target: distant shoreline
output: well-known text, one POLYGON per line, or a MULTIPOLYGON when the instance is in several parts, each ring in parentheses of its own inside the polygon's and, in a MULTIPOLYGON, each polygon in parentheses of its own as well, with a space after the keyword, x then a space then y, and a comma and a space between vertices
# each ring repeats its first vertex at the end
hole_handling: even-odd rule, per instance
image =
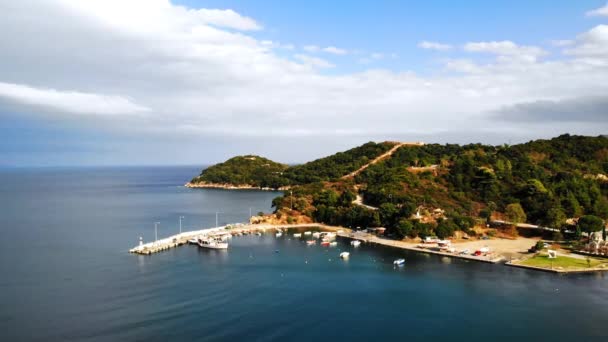
POLYGON ((183 186, 190 188, 206 188, 215 189, 238 190, 250 190, 273 191, 283 191, 291 189, 287 185, 279 188, 261 187, 249 185, 236 185, 232 184, 212 183, 203 182, 197 183, 188 182, 183 186))

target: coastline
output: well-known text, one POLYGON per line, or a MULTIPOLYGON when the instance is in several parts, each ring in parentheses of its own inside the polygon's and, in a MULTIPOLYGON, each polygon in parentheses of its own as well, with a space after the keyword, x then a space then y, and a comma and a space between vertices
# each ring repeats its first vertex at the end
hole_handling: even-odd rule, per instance
POLYGON ((277 188, 264 187, 260 187, 249 185, 237 185, 226 183, 209 183, 205 182, 195 183, 189 182, 183 185, 188 188, 205 188, 214 189, 237 190, 250 190, 273 191, 285 191, 290 189, 289 185, 277 188))

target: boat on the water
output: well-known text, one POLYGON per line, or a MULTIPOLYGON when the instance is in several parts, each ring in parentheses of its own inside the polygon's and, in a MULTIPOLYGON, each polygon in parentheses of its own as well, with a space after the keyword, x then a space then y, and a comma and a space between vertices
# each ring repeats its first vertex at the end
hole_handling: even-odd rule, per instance
POLYGON ((258 231, 257 233, 256 231, 256 235, 258 236, 262 236, 262 233, 258 231))
POLYGON ((312 245, 316 244, 316 240, 308 240, 306 241, 307 245, 312 245))
POLYGON ((313 233, 311 231, 308 231, 304 232, 304 235, 310 235, 313 233))
POLYGON ((298 238, 302 236, 302 234, 300 233, 295 233, 294 232, 293 237, 298 237, 298 238))
POLYGON ((405 259, 401 258, 399 259, 394 260, 393 264, 396 266, 403 266, 405 263, 405 259))
POLYGON ((274 235, 277 237, 281 237, 282 236, 282 232, 278 232, 274 235))
POLYGON ((321 246, 329 246, 330 244, 330 242, 328 241, 323 241, 322 243, 321 241, 321 246))
POLYGON ((345 259, 347 259, 349 257, 350 253, 348 252, 343 252, 339 254, 340 258, 345 259))
POLYGON ((198 244, 198 238, 191 238, 193 239, 189 239, 188 242, 190 244, 198 244))
POLYGON ((228 243, 222 241, 218 239, 210 238, 206 237, 208 238, 200 238, 198 239, 198 243, 199 247, 213 249, 228 249, 228 243))
POLYGON ((337 242, 335 241, 333 241, 328 244, 333 247, 337 246, 337 242))
POLYGON ((361 241, 357 240, 353 240, 352 242, 351 240, 351 245, 355 247, 359 246, 361 243, 361 241))
POLYGON ((314 232, 316 233, 312 233, 312 236, 315 238, 319 238, 320 236, 320 232, 314 232))

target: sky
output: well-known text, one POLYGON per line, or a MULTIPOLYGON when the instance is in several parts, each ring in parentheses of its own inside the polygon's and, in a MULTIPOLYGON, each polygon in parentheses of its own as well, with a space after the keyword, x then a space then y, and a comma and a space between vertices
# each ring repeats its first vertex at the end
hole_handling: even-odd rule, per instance
POLYGON ((285 163, 303 162, 372 141, 396 140, 435 143, 464 143, 513 144, 567 133, 589 135, 608 134, 608 3, 601 1, 312 1, 81 0, 0 0, 0 166, 131 165, 203 165, 222 161, 234 155, 257 154, 285 163))

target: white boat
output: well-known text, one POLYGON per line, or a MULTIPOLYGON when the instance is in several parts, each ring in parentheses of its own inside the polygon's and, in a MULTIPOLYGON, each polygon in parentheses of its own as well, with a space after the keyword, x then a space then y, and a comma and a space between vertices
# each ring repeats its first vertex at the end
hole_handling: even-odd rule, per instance
POLYGON ((293 237, 298 237, 298 238, 302 236, 302 234, 300 233, 295 233, 294 232, 293 237))
POLYGON ((350 253, 348 252, 343 252, 339 254, 340 258, 345 259, 347 259, 349 257, 350 253))
POLYGON ((256 235, 258 236, 262 236, 262 233, 258 231, 257 233, 256 231, 256 235))
POLYGON ((353 240, 352 242, 351 240, 351 245, 355 247, 358 247, 361 243, 361 241, 357 240, 353 240))
POLYGON ((189 239, 188 242, 190 244, 198 244, 198 238, 191 238, 193 239, 189 239))
POLYGON ((311 235, 315 238, 319 238, 320 236, 320 232, 316 232, 311 235))
POLYGON ((307 245, 312 245, 316 244, 316 240, 308 240, 306 241, 307 245))
POLYGON ((329 245, 333 247, 337 246, 337 242, 335 241, 331 241, 329 245))
POLYGON ((396 266, 403 266, 405 263, 405 259, 401 258, 399 259, 394 260, 393 264, 396 266))
POLYGON ((212 249, 227 249, 228 247, 228 243, 219 241, 217 239, 207 238, 199 238, 198 243, 199 247, 207 248, 212 249))
POLYGON ((313 233, 311 231, 308 231, 304 232, 304 235, 310 235, 313 233))
POLYGON ((277 232, 275 235, 277 238, 282 236, 282 232, 277 232))

